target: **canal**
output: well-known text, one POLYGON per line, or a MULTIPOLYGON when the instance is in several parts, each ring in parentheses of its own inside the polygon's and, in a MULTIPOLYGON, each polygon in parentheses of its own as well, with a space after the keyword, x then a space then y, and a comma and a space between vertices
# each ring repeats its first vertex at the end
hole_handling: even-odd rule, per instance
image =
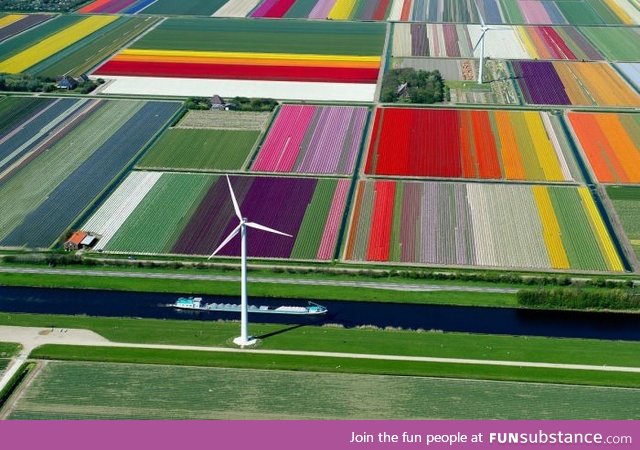
MULTIPOLYGON (((327 316, 311 318, 307 317, 264 314, 249 314, 250 322, 321 325, 327 323, 338 324, 348 327, 371 325, 382 328, 389 327, 457 332, 625 340, 640 340, 640 314, 552 311, 518 309, 366 302, 316 301, 329 309, 327 316)), ((210 321, 221 320, 238 320, 239 313, 179 311, 164 305, 175 302, 179 294, 125 292, 110 291, 9 287, 0 287, 0 311, 13 312, 122 317, 132 317, 210 321)), ((295 299, 273 299, 253 297, 249 299, 250 304, 277 306, 284 305, 306 305, 307 301, 295 299)), ((239 303, 238 297, 204 297, 205 302, 239 303)))

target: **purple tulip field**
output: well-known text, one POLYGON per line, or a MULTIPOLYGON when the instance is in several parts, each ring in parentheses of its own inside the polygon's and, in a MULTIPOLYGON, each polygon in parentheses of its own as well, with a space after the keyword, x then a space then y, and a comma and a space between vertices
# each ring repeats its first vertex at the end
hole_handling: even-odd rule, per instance
POLYGON ((369 108, 363 107, 297 105, 284 105, 280 110, 252 166, 252 171, 295 173, 349 175, 353 172, 357 155, 361 143, 369 108))
MULTIPOLYGON (((147 254, 170 254, 209 255, 238 224, 225 177, 200 174, 149 172, 133 172, 83 227, 101 235, 100 248, 106 251, 147 254)), ((249 220, 291 234, 293 239, 249 229, 248 254, 253 257, 286 258, 313 260, 327 260, 333 258, 344 211, 350 180, 256 176, 232 176, 231 181, 242 212, 249 220)), ((240 256, 240 241, 238 237, 220 252, 220 256, 240 256)))

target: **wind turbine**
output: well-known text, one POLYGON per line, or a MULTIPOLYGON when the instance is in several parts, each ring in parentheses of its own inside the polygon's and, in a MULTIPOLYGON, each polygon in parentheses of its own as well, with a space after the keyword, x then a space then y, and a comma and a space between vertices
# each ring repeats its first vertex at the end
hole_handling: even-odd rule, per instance
POLYGON ((231 184, 228 174, 226 177, 232 200, 235 213, 240 222, 234 229, 215 250, 208 259, 210 259, 214 256, 224 247, 240 232, 241 238, 241 335, 233 340, 234 343, 242 347, 252 345, 256 343, 256 339, 248 335, 247 285, 247 257, 246 244, 247 228, 251 228, 268 232, 274 234, 290 237, 293 236, 254 222, 250 222, 242 215, 231 184))
POLYGON ((479 44, 481 48, 481 54, 479 67, 478 84, 482 84, 484 64, 485 52, 485 34, 490 30, 494 30, 495 28, 488 27, 485 23, 477 1, 478 0, 474 0, 475 5, 480 19, 482 32, 477 42, 473 48, 474 55, 476 50, 479 44))

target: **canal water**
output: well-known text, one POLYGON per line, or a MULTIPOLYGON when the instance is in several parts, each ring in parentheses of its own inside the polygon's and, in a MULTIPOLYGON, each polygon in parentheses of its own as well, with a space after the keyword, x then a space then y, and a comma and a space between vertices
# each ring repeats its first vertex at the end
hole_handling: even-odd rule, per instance
MULTIPOLYGON (((325 323, 338 324, 348 327, 372 325, 382 328, 386 327, 478 333, 627 340, 640 340, 640 314, 605 313, 527 310, 519 309, 471 307, 364 302, 316 301, 330 310, 324 317, 307 317, 264 314, 249 314, 250 322, 321 325, 325 323)), ((0 312, 17 312, 118 317, 132 317, 212 321, 219 320, 239 320, 239 313, 181 311, 163 306, 174 302, 180 294, 142 293, 90 290, 6 287, 0 287, 0 312)), ((288 305, 306 305, 307 301, 292 299, 274 299, 251 297, 250 304, 275 306, 288 305)), ((238 297, 205 297, 204 302, 240 303, 238 297)))

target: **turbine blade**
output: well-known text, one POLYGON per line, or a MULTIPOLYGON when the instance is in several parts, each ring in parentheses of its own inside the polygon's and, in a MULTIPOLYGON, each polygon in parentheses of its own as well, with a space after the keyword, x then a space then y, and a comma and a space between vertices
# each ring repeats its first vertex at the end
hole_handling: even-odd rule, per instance
POLYGON ((236 236, 240 230, 241 226, 241 224, 239 224, 227 237, 216 249, 209 257, 208 259, 210 259, 214 256, 236 236))
POLYGON ((474 0, 475 5, 478 12, 478 13, 482 28, 484 29, 486 26, 481 12, 477 1, 478 0, 474 0))
POLYGON ((478 40, 473 48, 472 53, 475 53, 476 50, 480 44, 484 37, 486 33, 486 30, 482 32, 478 40))
POLYGON ((242 217, 240 209, 238 204, 228 175, 226 175, 227 181, 231 196, 235 212, 239 220, 242 220, 242 217))
POLYGON ((289 237, 293 237, 292 235, 273 229, 257 223, 252 222, 248 222, 247 221, 246 226, 256 229, 276 234, 289 237))

